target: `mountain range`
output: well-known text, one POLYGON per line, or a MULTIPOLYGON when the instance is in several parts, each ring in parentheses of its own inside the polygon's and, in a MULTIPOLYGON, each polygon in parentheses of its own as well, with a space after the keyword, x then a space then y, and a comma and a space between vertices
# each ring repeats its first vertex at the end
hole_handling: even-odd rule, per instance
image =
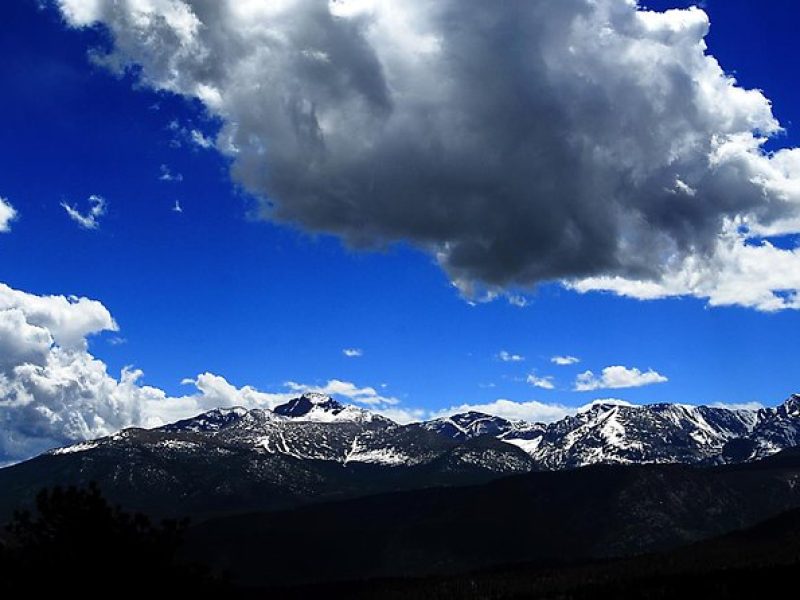
POLYGON ((400 424, 364 408, 343 404, 328 396, 309 392, 273 409, 220 408, 154 429, 129 428, 111 436, 55 449, 31 460, 0 470, 0 516, 31 500, 40 487, 97 482, 111 499, 134 509, 165 515, 205 515, 231 511, 282 509, 320 501, 417 488, 483 483, 503 476, 534 471, 570 469, 595 464, 668 464, 716 465, 754 461, 800 443, 800 395, 794 395, 775 408, 752 410, 674 404, 630 405, 601 401, 550 424, 513 421, 473 411, 418 423, 400 424))

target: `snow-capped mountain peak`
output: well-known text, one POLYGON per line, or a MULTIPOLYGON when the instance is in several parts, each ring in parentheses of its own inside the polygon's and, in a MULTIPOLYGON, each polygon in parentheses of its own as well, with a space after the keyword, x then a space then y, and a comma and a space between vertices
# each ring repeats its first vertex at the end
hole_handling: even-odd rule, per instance
POLYGON ((390 422, 390 420, 365 409, 350 405, 343 404, 329 396, 322 394, 309 392, 273 409, 274 414, 298 421, 309 421, 322 423, 331 422, 369 422, 380 420, 390 422))
POLYGON ((800 416, 800 394, 793 394, 776 409, 785 416, 790 417, 796 417, 800 416))
POLYGON ((274 408, 273 412, 280 415, 291 418, 297 418, 304 417, 313 411, 318 412, 325 412, 338 413, 345 409, 345 406, 332 398, 323 394, 311 393, 306 393, 285 403, 274 408))

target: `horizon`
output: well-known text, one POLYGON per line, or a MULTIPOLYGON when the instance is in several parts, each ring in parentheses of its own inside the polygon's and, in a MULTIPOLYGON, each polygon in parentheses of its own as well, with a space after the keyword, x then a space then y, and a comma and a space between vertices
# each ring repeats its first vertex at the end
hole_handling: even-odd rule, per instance
POLYGON ((446 2, 435 11, 416 1, 395 12, 382 2, 291 2, 273 9, 127 4, 24 0, 0 6, 0 42, 8 59, 1 67, 0 194, 0 465, 131 427, 155 427, 220 407, 269 408, 305 392, 321 393, 405 423, 474 410, 506 418, 549 423, 599 401, 740 408, 775 407, 797 391, 792 333, 800 324, 800 127, 800 89, 792 75, 800 60, 791 50, 800 6, 787 2, 647 2, 600 1, 583 30, 573 11, 531 1, 491 29, 491 9, 472 20, 446 2), (490 44, 497 30, 515 36, 515 17, 532 28, 538 17, 579 23, 569 51, 557 40, 490 44), (259 25, 275 35, 272 60, 244 51, 267 38, 259 25), (463 38, 441 29, 446 19, 462 19, 463 38), (608 46, 595 35, 599 22, 607 23, 608 46), (649 52, 652 65, 630 58, 649 52))

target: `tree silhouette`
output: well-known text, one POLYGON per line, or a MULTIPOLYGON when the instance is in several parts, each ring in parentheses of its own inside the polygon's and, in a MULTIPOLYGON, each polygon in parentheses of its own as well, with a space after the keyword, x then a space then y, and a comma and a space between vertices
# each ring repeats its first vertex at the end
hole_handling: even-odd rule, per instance
POLYGON ((6 529, 0 549, 0 592, 62 591, 95 592, 121 590, 127 593, 144 592, 171 592, 206 597, 217 594, 224 586, 204 569, 179 562, 178 556, 187 522, 174 520, 155 525, 145 515, 128 513, 107 503, 96 484, 87 488, 61 487, 41 491, 37 496, 34 511, 17 511, 6 529))

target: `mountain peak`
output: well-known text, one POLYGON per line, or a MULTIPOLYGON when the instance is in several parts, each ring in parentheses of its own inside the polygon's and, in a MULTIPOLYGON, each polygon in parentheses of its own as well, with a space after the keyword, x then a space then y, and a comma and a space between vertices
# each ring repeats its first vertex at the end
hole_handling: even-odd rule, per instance
POLYGON ((341 421, 350 422, 364 422, 381 421, 391 424, 390 420, 362 408, 355 406, 342 404, 328 395, 312 392, 306 392, 300 396, 274 408, 273 413, 291 419, 304 421, 327 422, 341 421))
POLYGON ((465 440, 486 435, 497 436, 513 428, 513 423, 503 418, 476 411, 468 411, 422 423, 423 428, 439 433, 456 440, 465 440))
POLYGON ((279 415, 292 418, 297 418, 306 416, 313 411, 316 412, 328 412, 337 414, 346 408, 340 403, 329 396, 319 393, 307 392, 302 395, 274 408, 273 412, 279 415))
POLYGON ((800 416, 800 394, 794 393, 787 398, 779 408, 788 416, 800 416))
POLYGON ((240 406, 234 407, 222 407, 213 409, 190 418, 171 423, 163 426, 160 430, 171 432, 187 431, 200 432, 209 432, 218 431, 223 428, 240 419, 249 413, 248 409, 240 406))

